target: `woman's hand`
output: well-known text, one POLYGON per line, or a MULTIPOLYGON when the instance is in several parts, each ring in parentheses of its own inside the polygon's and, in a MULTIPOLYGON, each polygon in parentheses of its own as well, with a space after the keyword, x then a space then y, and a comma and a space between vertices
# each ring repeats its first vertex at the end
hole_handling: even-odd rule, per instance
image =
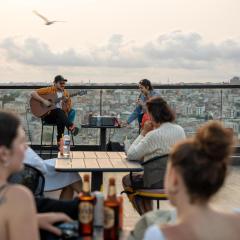
POLYGON ((145 122, 144 125, 144 126, 141 132, 141 135, 144 136, 149 132, 153 130, 154 128, 152 121, 149 120, 145 122))
POLYGON ((58 236, 62 235, 61 234, 61 230, 54 226, 53 225, 54 223, 61 222, 69 222, 73 220, 66 215, 67 214, 61 213, 39 213, 41 214, 37 214, 37 219, 39 228, 50 232, 58 236))

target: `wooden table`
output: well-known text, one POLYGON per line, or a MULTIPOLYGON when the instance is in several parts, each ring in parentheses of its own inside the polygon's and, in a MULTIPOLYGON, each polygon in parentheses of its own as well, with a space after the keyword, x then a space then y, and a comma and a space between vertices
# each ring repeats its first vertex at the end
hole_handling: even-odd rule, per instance
POLYGON ((87 151, 75 151, 70 153, 70 158, 66 159, 62 158, 59 152, 55 167, 56 171, 69 172, 92 172, 92 180, 91 185, 93 190, 91 191, 100 190, 103 182, 103 172, 138 172, 143 170, 143 169, 140 163, 132 161, 127 161, 125 152, 105 152, 101 151, 97 152, 87 151))

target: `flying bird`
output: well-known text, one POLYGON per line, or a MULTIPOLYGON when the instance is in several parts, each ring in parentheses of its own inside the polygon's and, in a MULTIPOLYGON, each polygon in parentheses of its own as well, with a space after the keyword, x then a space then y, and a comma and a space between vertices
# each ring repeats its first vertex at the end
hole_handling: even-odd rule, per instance
POLYGON ((41 18, 45 21, 45 25, 50 25, 56 22, 65 22, 63 21, 59 21, 53 20, 55 21, 50 21, 45 17, 36 11, 35 10, 32 12, 41 18))

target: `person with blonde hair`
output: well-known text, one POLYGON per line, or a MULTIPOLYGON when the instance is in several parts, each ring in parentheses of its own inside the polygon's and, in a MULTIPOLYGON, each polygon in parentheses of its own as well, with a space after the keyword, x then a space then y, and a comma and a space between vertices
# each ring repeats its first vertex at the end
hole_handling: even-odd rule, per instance
POLYGON ((233 148, 234 142, 233 134, 229 129, 225 129, 221 123, 216 121, 211 121, 201 127, 193 138, 182 141, 174 146, 171 152, 167 168, 167 172, 165 178, 165 187, 171 204, 176 207, 177 219, 175 224, 167 224, 162 226, 154 225, 149 228, 145 234, 145 240, 162 240, 166 239, 171 240, 190 240, 199 239, 210 240, 214 239, 221 240, 235 240, 239 239, 240 233, 240 214, 236 213, 227 213, 216 210, 210 206, 210 200, 222 187, 226 178, 229 163, 233 148))

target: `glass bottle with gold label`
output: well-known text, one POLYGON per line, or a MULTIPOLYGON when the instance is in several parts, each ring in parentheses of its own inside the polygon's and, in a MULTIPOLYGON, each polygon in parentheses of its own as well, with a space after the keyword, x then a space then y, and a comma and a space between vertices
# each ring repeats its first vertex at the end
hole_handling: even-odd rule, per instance
POLYGON ((93 235, 93 223, 94 211, 95 197, 92 195, 91 194, 90 190, 89 175, 84 175, 83 187, 82 191, 79 195, 79 209, 78 207, 79 212, 78 216, 79 224, 79 232, 80 236, 86 236, 93 235))
POLYGON ((110 177, 109 182, 108 195, 106 200, 104 202, 104 240, 115 240, 119 239, 119 217, 120 203, 116 195, 116 190, 115 179, 110 177))

